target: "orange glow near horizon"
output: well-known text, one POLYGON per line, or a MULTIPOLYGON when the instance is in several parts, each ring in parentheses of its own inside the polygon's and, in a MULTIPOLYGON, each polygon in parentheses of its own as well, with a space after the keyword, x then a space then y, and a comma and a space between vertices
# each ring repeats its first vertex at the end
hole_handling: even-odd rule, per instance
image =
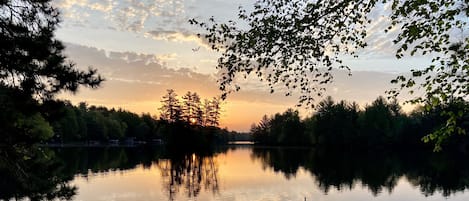
POLYGON ((190 123, 194 125, 196 124, 196 119, 194 118, 190 118, 190 123))
MULTIPOLYGON (((252 124, 260 121, 263 115, 271 116, 277 113, 281 113, 289 108, 298 109, 302 118, 313 114, 313 109, 298 108, 294 107, 297 101, 294 97, 282 97, 282 100, 275 100, 280 97, 268 93, 252 94, 233 93, 220 105, 221 109, 221 114, 219 123, 219 127, 240 132, 248 132, 252 124)), ((69 94, 63 94, 58 98, 72 101, 75 106, 80 102, 87 102, 89 105, 104 106, 108 108, 120 108, 138 114, 149 114, 154 117, 159 118, 160 113, 159 109, 161 106, 161 98, 166 94, 166 88, 160 88, 156 91, 143 93, 137 92, 137 94, 126 96, 126 99, 119 97, 122 93, 132 93, 135 91, 131 89, 122 90, 117 93, 117 88, 107 87, 105 82, 104 87, 97 90, 92 90, 86 89, 75 95, 69 94), (151 97, 146 97, 147 94, 151 94, 151 97)), ((179 99, 183 91, 188 91, 197 92, 203 99, 217 96, 220 92, 216 90, 211 91, 207 89, 203 90, 199 93, 198 89, 193 88, 189 89, 176 89, 179 99)), ((403 106, 403 112, 409 112, 413 110, 415 106, 407 104, 403 106)), ((362 108, 373 100, 357 102, 362 108)), ((191 120, 193 124, 195 120, 191 120)))
MULTIPOLYGON (((277 104, 273 103, 267 103, 259 101, 250 101, 232 100, 229 98, 221 104, 221 113, 219 127, 240 132, 248 132, 253 123, 258 123, 263 115, 272 115, 276 113, 285 111, 288 107, 293 107, 294 103, 277 104)), ((59 98, 69 100, 76 106, 80 102, 86 102, 90 105, 100 106, 104 106, 108 108, 120 108, 138 114, 150 114, 150 115, 158 118, 160 114, 159 109, 161 106, 161 97, 165 94, 162 94, 157 98, 151 100, 139 101, 123 101, 108 99, 104 100, 100 99, 95 99, 85 98, 79 94, 75 96, 69 95, 64 95, 59 98)), ((194 119, 190 119, 191 123, 196 123, 194 119)), ((99 92, 100 89, 92 92, 99 92)))

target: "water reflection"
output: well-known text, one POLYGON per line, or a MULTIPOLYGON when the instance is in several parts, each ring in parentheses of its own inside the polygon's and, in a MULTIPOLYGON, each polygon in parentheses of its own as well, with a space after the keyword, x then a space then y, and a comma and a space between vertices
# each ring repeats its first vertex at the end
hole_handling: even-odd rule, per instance
POLYGON ((141 166, 146 169, 150 168, 154 162, 161 158, 165 154, 162 149, 154 147, 137 147, 133 148, 115 147, 83 147, 81 148, 57 148, 53 149, 58 157, 63 163, 68 174, 77 175, 84 177, 89 177, 95 175, 105 175, 110 172, 131 170, 139 166, 141 166))
MULTIPOLYGON (((82 191, 87 188, 94 192, 87 198, 113 193, 113 186, 119 185, 113 180, 105 185, 101 183, 94 183, 92 188, 85 187, 94 180, 101 179, 105 180, 125 175, 136 170, 142 177, 137 179, 127 176, 121 181, 136 182, 129 185, 135 185, 140 191, 126 191, 140 196, 144 192, 152 192, 156 197, 146 197, 139 200, 161 199, 174 200, 200 199, 205 200, 221 200, 225 197, 249 196, 237 199, 279 199, 277 189, 264 190, 268 184, 280 188, 293 200, 303 200, 303 194, 299 195, 297 191, 288 190, 292 180, 297 186, 290 186, 294 189, 305 189, 306 194, 319 196, 315 192, 320 191, 322 195, 352 192, 362 189, 369 191, 368 195, 379 196, 385 191, 396 195, 401 193, 399 186, 403 181, 413 186, 425 196, 431 196, 437 193, 446 197, 469 188, 469 163, 467 156, 450 153, 428 153, 413 151, 357 151, 284 148, 267 148, 234 146, 230 149, 226 148, 199 153, 170 153, 158 148, 145 147, 137 148, 70 148, 30 150, 26 154, 0 150, 0 198, 5 200, 14 199, 40 200, 61 199, 72 200, 79 194, 77 199, 82 199, 90 191, 82 191), (141 178, 153 180, 156 185, 143 185, 141 178), (83 178, 85 183, 76 182, 77 178, 83 178), (257 196, 265 192, 266 196, 257 196), (118 172, 123 174, 109 174, 118 172)), ((121 189, 129 189, 128 185, 119 187, 121 189)))
POLYGON ((109 173, 118 171, 123 172, 140 167, 149 170, 153 167, 157 167, 161 175, 161 180, 164 189, 161 189, 166 192, 168 200, 174 200, 179 192, 183 191, 186 198, 194 198, 198 196, 201 190, 209 191, 215 194, 219 191, 218 172, 218 165, 216 159, 216 154, 225 153, 228 148, 219 148, 212 150, 197 153, 180 151, 178 152, 168 152, 163 149, 155 147, 122 148, 114 147, 102 148, 64 148, 55 150, 57 154, 66 165, 66 169, 73 175, 77 175, 83 178, 90 179, 97 175, 104 176, 110 175, 109 173))
POLYGON ((281 172, 288 179, 294 178, 298 170, 302 168, 311 173, 314 177, 318 186, 324 193, 328 193, 332 187, 340 191, 344 189, 352 189, 355 185, 360 184, 367 188, 375 196, 379 195, 384 190, 391 193, 396 186, 398 181, 401 177, 405 177, 414 186, 419 188, 423 195, 428 196, 432 195, 436 192, 441 192, 445 197, 458 192, 463 191, 469 187, 469 162, 466 156, 453 153, 433 153, 414 151, 375 151, 369 152, 365 151, 335 150, 295 149, 288 149, 274 148, 270 149, 260 148, 254 148, 252 154, 252 159, 261 161, 264 167, 271 168, 276 172, 281 172))
POLYGON ((192 153, 178 156, 173 156, 168 159, 160 159, 156 164, 161 171, 164 186, 169 194, 169 200, 175 200, 175 196, 179 191, 181 187, 184 188, 187 198, 197 197, 202 187, 203 186, 206 191, 210 191, 216 194, 219 190, 218 173, 218 165, 213 155, 199 154, 192 153))
POLYGON ((77 191, 76 187, 68 184, 73 178, 73 174, 64 174, 63 164, 57 158, 53 152, 49 150, 45 150, 35 147, 1 147, 0 152, 0 200, 8 200, 12 199, 19 200, 25 199, 32 200, 52 200, 56 199, 67 200, 71 200, 77 191))

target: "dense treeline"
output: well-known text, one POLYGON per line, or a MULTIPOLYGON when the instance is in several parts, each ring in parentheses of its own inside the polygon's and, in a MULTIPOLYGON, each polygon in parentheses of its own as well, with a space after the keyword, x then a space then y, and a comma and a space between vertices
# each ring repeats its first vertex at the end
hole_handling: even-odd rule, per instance
MULTIPOLYGON (((196 144, 199 142, 203 144, 209 143, 197 138, 202 134, 217 136, 228 135, 228 131, 217 127, 209 126, 206 127, 188 124, 184 122, 171 123, 164 120, 158 120, 149 114, 138 115, 134 113, 120 109, 108 109, 104 107, 89 106, 85 103, 80 103, 79 106, 73 106, 70 102, 64 101, 54 103, 54 107, 62 108, 56 111, 59 118, 52 119, 51 124, 53 128, 54 134, 53 140, 57 142, 74 142, 91 141, 106 142, 110 140, 119 140, 121 143, 127 140, 153 142, 160 140, 171 142, 177 140, 183 143, 189 142, 196 144)), ((216 142, 224 142, 228 140, 228 136, 224 136, 216 142)))
MULTIPOLYGON (((134 113, 120 109, 110 109, 100 106, 90 106, 83 102, 76 106, 72 105, 69 101, 51 100, 40 102, 35 100, 15 89, 0 87, 0 109, 5 112, 0 113, 0 119, 10 123, 4 123, 0 130, 1 137, 0 144, 6 145, 22 143, 31 144, 39 142, 64 143, 81 143, 85 142, 100 143, 123 143, 131 144, 136 142, 157 143, 164 143, 181 147, 206 149, 209 145, 224 143, 230 140, 235 140, 240 136, 235 132, 230 132, 226 129, 222 129, 217 126, 220 114, 220 99, 205 100, 205 107, 196 106, 198 112, 204 110, 200 116, 191 116, 182 111, 179 119, 168 119, 163 115, 159 118, 146 114, 138 115, 134 113)), ((185 111, 194 111, 194 108, 180 107, 185 111)), ((195 93, 187 92, 189 94, 199 96, 195 93)))
POLYGON ((82 102, 77 107, 66 101, 55 101, 46 103, 49 113, 48 119, 53 129, 53 136, 50 142, 62 143, 81 142, 106 143, 111 140, 115 143, 134 143, 138 142, 153 143, 159 143, 164 142, 170 145, 177 145, 181 147, 192 147, 201 148, 214 143, 225 143, 229 140, 232 133, 214 126, 208 126, 194 125, 184 121, 171 122, 153 117, 149 114, 138 115, 134 113, 120 109, 109 109, 105 107, 90 106, 82 102))
POLYGON ((94 141, 123 140, 126 138, 133 138, 137 140, 143 140, 160 139, 161 134, 158 133, 158 126, 159 122, 148 114, 139 115, 120 109, 108 109, 104 107, 90 106, 83 102, 77 106, 73 106, 70 102, 64 101, 60 101, 52 103, 51 107, 57 108, 54 114, 50 116, 50 122, 54 132, 53 139, 61 142, 94 141))
MULTIPOLYGON (((319 103, 315 114, 304 119, 300 118, 298 112, 290 109, 281 114, 279 113, 270 117, 264 116, 258 124, 252 125, 251 132, 256 143, 268 145, 319 145, 349 147, 381 147, 385 146, 404 147, 427 146, 422 143, 422 138, 428 134, 437 130, 447 124, 446 119, 441 111, 452 111, 459 112, 463 116, 461 122, 454 122, 462 127, 465 131, 469 130, 469 103, 466 101, 455 101, 447 105, 440 105, 440 107, 430 110, 426 110, 419 108, 408 114, 404 114, 396 101, 389 102, 382 97, 377 98, 372 104, 367 105, 362 111, 356 103, 349 103, 345 101, 334 102, 331 97, 328 97, 319 103)), ((455 131, 452 138, 443 145, 450 147, 466 150, 469 140, 468 136, 455 134, 460 131, 455 131)))

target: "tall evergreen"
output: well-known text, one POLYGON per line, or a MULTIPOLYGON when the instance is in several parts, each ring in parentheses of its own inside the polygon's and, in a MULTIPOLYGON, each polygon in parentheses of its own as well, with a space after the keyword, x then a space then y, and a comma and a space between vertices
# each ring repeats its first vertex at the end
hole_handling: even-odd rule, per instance
POLYGON ((167 121, 171 122, 175 122, 181 120, 181 109, 179 101, 177 95, 173 89, 168 89, 166 95, 164 95, 162 101, 161 99, 162 106, 159 108, 160 112, 160 118, 167 121))
POLYGON ((59 12, 56 8, 52 7, 51 2, 47 0, 6 0, 0 2, 0 82, 3 87, 16 89, 35 98, 49 99, 62 90, 76 92, 80 85, 92 87, 98 87, 103 79, 98 75, 94 69, 89 69, 86 71, 78 70, 72 62, 66 60, 66 56, 63 54, 64 46, 61 42, 54 38, 54 32, 60 21, 59 12))

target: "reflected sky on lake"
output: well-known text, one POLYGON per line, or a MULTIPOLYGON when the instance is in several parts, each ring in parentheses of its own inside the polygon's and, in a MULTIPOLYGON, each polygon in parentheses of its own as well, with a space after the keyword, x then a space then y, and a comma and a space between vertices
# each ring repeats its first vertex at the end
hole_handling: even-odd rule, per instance
MULTIPOLYGON (((205 161, 209 160, 217 165, 214 170, 203 166, 207 162, 193 163, 190 155, 187 163, 176 165, 175 169, 181 170, 193 182, 184 182, 179 186, 173 186, 169 188, 176 188, 175 200, 224 200, 228 201, 257 200, 311 200, 319 201, 324 200, 411 200, 448 200, 452 201, 461 200, 469 200, 469 194, 464 191, 456 192, 445 198, 440 191, 428 197, 424 196, 418 186, 413 185, 402 175, 391 192, 383 188, 376 196, 364 185, 359 181, 354 182, 351 189, 347 187, 341 189, 331 188, 326 193, 319 188, 315 176, 300 166, 294 175, 287 178, 282 172, 277 171, 253 156, 252 149, 244 148, 231 150, 208 158, 200 157, 205 161), (204 178, 200 179, 200 191, 194 196, 188 197, 188 183, 194 188, 194 177, 197 181, 197 177, 194 172, 194 168, 205 174, 209 171, 216 172, 218 184, 218 191, 206 187, 204 178), (189 165, 191 170, 181 168, 189 165)), ((131 170, 117 171, 112 171, 105 173, 89 173, 87 177, 77 175, 72 183, 78 187, 78 193, 74 198, 78 200, 169 200, 168 184, 162 173, 161 168, 156 161, 150 168, 139 165, 131 170)), ((329 171, 334 172, 334 168, 329 171)))

